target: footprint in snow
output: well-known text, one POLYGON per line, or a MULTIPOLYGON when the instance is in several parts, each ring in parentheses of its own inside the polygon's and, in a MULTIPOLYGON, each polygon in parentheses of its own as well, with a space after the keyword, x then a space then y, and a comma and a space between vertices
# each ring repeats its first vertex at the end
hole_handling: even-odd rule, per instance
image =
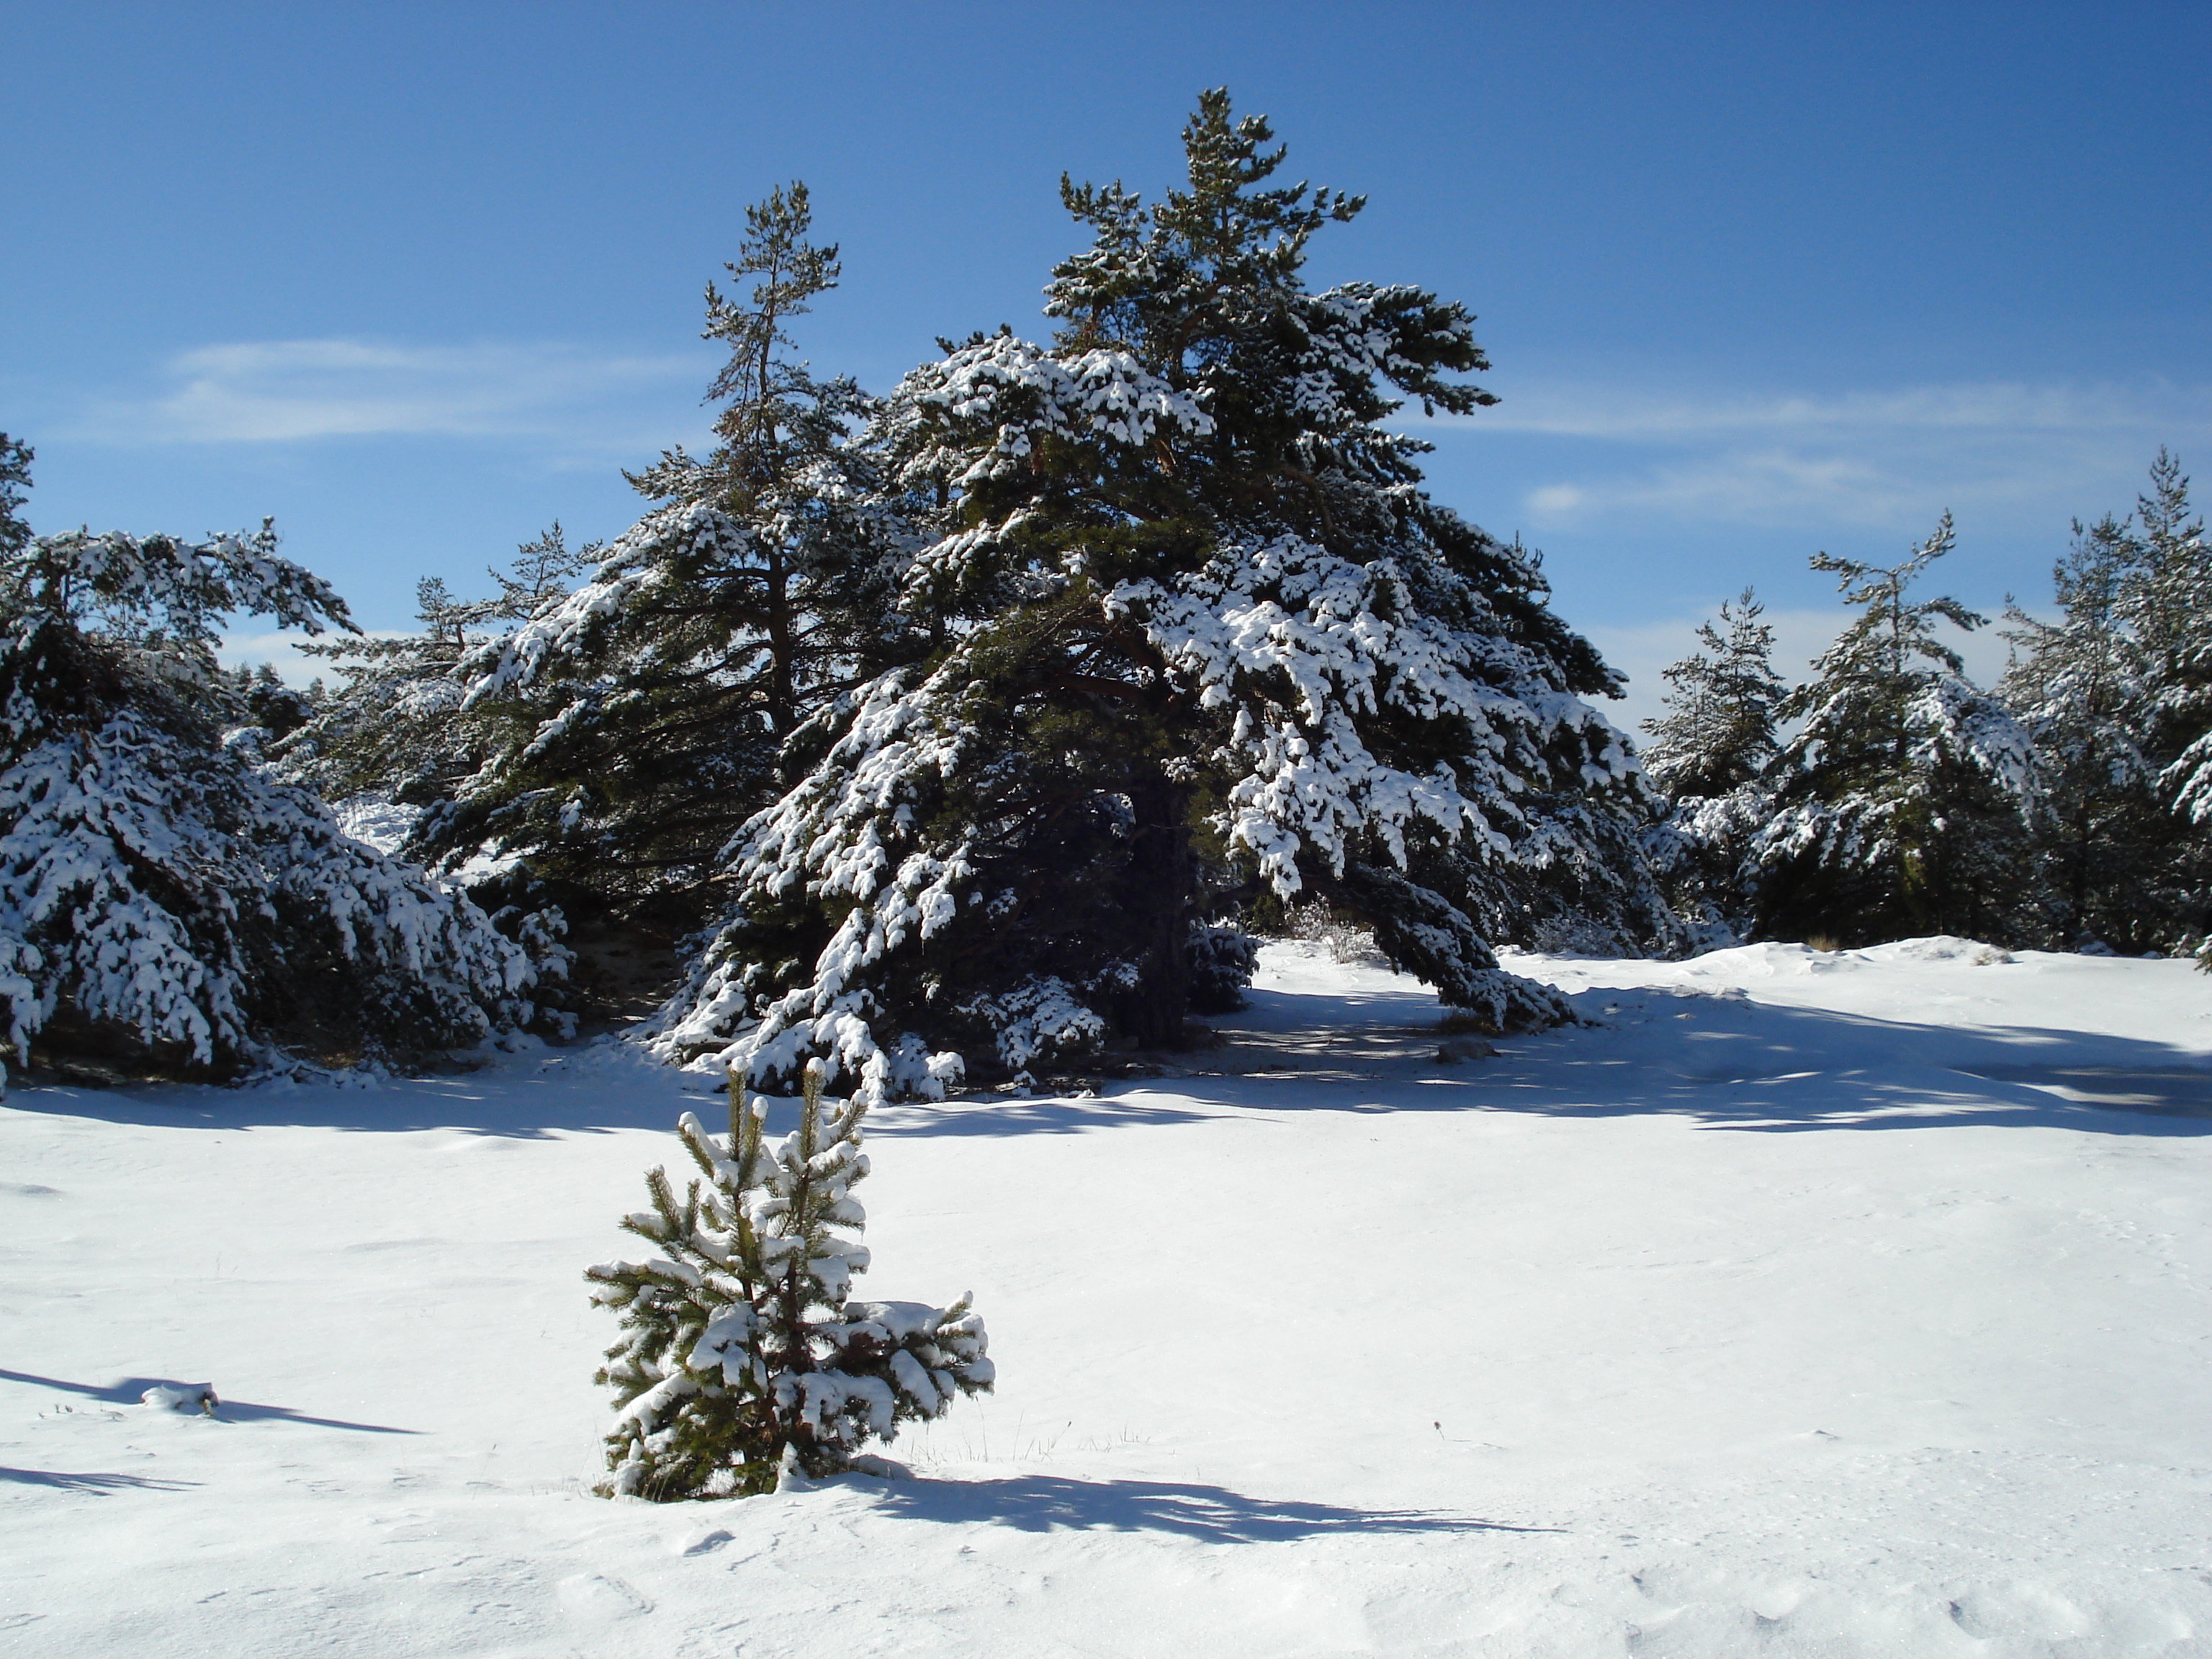
POLYGON ((596 1574, 575 1575, 562 1580, 558 1587, 559 1600, 570 1613, 590 1618, 604 1620, 623 1619, 650 1613, 653 1605, 623 1580, 596 1574))

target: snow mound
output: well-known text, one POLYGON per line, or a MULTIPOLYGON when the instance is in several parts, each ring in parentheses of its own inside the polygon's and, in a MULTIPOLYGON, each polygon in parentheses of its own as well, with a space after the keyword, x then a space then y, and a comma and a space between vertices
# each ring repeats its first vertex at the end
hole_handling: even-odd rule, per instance
POLYGON ((1870 946, 1849 954, 1869 963, 1959 963, 1974 966, 2012 963, 2016 959, 2007 951, 1988 944, 1950 935, 1936 935, 1870 946))
POLYGON ((1879 965, 1957 964, 1977 966, 2009 963, 2016 960, 2008 951, 1988 944, 1948 934, 1902 940, 1844 951, 1822 951, 1799 943, 1765 942, 1710 951, 1680 964, 1674 972, 1680 981, 1736 982, 1863 969, 1879 965))
POLYGON ((1826 965, 1829 958, 1802 944, 1764 942, 1709 951, 1682 964, 1678 971, 1685 976, 1735 981, 1749 978, 1771 978, 1802 975, 1813 972, 1816 963, 1826 965))

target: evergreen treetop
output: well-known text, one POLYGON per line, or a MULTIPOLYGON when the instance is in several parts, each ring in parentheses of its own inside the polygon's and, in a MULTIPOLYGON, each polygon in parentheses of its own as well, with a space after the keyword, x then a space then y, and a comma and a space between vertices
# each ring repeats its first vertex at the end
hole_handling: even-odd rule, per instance
POLYGON ((1761 775, 1778 751, 1774 721, 1787 690, 1771 665, 1774 629, 1759 620, 1765 610, 1747 586, 1734 605, 1723 601, 1717 623, 1701 623, 1697 637, 1704 648, 1662 671, 1668 687, 1666 714, 1644 725, 1651 739, 1644 750, 1644 763, 1661 788, 1671 797, 1720 797, 1761 775))
POLYGON ((809 194, 796 183, 747 210, 747 233, 731 274, 757 279, 746 296, 708 285, 705 335, 731 351, 707 396, 722 403, 714 450, 700 459, 676 448, 631 482, 660 503, 605 550, 592 578, 574 593, 552 592, 520 623, 465 659, 465 709, 501 733, 440 830, 457 848, 489 839, 544 875, 582 884, 619 908, 653 906, 681 931, 706 919, 720 848, 776 789, 784 745, 811 712, 886 661, 911 657, 892 586, 906 533, 854 432, 874 406, 848 379, 819 380, 792 356, 787 325, 837 280, 836 249, 811 244, 809 194))
POLYGON ((34 458, 31 447, 0 431, 0 558, 14 559, 30 539, 31 531, 18 512, 26 499, 30 484, 30 466, 34 458))
POLYGON ((1948 595, 1908 602, 1905 592, 1930 563, 1953 550, 1956 535, 1948 510, 1931 535, 1895 566, 1880 567, 1820 552, 1809 560, 1812 569, 1837 574, 1843 602, 1861 613, 1814 663, 1814 678, 1790 694, 1778 712, 1783 720, 1807 722, 1790 750, 1798 757, 1819 757, 1819 768, 1807 773, 1824 787, 1840 787, 1861 768, 1895 774, 1905 765, 1911 737, 1908 711, 1916 694, 1940 674, 1960 675, 1964 659, 1936 630, 1940 621, 1971 632, 1988 621, 1948 595))

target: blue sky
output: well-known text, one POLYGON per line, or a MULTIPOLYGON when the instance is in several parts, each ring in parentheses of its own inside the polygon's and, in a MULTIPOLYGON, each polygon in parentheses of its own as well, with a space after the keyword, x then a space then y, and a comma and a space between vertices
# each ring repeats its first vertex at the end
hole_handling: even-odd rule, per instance
POLYGON ((0 131, 12 258, 0 264, 0 425, 37 446, 33 524, 207 531, 276 518, 290 555, 336 580, 366 626, 404 627, 417 575, 440 573, 463 591, 556 517, 577 540, 618 533, 640 507, 617 471, 702 434, 714 353, 696 338, 701 287, 736 247, 744 203, 804 177, 847 280, 801 327, 812 361, 884 389, 945 336, 1004 323, 1038 334, 1038 287, 1078 237, 1056 203, 1060 172, 1155 191, 1177 178, 1179 125, 1200 86, 1225 83, 1291 143, 1292 174, 1369 194, 1369 211, 1316 246, 1314 280, 1416 281, 1474 309, 1500 406, 1431 428, 1434 492, 1488 527, 1544 548, 1559 606, 1638 678, 1623 717, 1641 717, 1696 620, 1749 581, 1779 617, 1792 671, 1833 623, 1832 585, 1804 568, 1818 549, 1889 562, 1952 508, 1960 538, 1940 584, 1993 613, 2008 591, 2040 605, 2070 520, 2126 507, 2161 442, 2212 481, 2212 120, 2202 93, 2212 20, 2203 5, 1762 6, 821 4, 63 5, 0 3, 0 131))

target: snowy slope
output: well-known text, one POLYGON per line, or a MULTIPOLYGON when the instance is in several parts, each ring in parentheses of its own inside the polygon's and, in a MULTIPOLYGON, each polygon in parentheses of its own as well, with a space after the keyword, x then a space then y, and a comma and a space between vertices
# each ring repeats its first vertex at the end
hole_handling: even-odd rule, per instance
POLYGON ((612 1225, 674 1144, 665 1127, 710 1082, 608 1049, 517 1057, 477 1075, 347 1091, 16 1091, 0 1105, 0 1652, 45 1655, 2069 1655, 2212 1653, 2212 984, 2182 964, 2028 954, 2002 963, 1940 942, 1830 956, 1763 945, 1669 965, 1519 957, 1601 1024, 1507 1042, 1498 1058, 1440 1062, 1434 1001, 1390 974, 1270 946, 1255 1003, 1181 1075, 1073 1099, 989 1098, 885 1110, 872 1133, 867 1295, 945 1297, 972 1286, 990 1326, 1000 1392, 895 1447, 922 1480, 858 1479, 749 1502, 663 1507, 589 1498, 604 1407, 587 1376, 613 1322, 586 1306, 580 1269, 624 1248, 612 1225), (226 1403, 214 1419, 131 1404, 152 1382, 212 1383, 226 1403))

